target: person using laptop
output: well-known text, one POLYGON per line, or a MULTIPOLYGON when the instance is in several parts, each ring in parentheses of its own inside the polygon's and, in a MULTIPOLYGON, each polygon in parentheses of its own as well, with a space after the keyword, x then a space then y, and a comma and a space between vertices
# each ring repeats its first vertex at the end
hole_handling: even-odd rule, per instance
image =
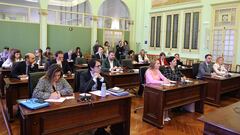
POLYGON ((48 69, 45 75, 39 79, 39 80, 35 88, 34 89, 32 96, 34 98, 43 99, 41 100, 50 99, 59 99, 61 96, 72 95, 73 91, 72 87, 71 86, 63 77, 63 72, 61 67, 57 64, 52 64, 48 69))

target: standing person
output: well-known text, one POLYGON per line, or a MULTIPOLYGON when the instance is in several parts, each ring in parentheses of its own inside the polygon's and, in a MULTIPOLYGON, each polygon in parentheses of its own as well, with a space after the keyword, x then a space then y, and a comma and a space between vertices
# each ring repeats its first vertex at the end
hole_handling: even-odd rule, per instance
POLYGON ((73 94, 73 90, 69 83, 63 78, 63 74, 62 69, 58 64, 54 64, 50 66, 48 70, 44 76, 40 78, 33 92, 32 97, 45 100, 46 99, 58 99, 62 96, 71 95, 73 94))
POLYGON ((212 56, 211 54, 206 54, 205 57, 205 61, 201 63, 200 63, 198 72, 197 77, 197 78, 201 79, 205 76, 211 76, 213 71, 212 56))
POLYGON ((124 43, 124 55, 126 56, 128 53, 130 49, 128 42, 128 41, 125 40, 124 43))
POLYGON ((104 46, 104 50, 105 56, 107 56, 110 50, 110 45, 108 41, 105 41, 103 48, 104 46))
POLYGON ((116 57, 119 61, 121 57, 123 54, 124 56, 124 46, 122 40, 121 42, 120 40, 118 45, 116 45, 116 57))
POLYGON ((12 49, 8 58, 2 65, 3 68, 11 68, 15 62, 18 62, 23 61, 21 54, 21 51, 17 49, 12 49))

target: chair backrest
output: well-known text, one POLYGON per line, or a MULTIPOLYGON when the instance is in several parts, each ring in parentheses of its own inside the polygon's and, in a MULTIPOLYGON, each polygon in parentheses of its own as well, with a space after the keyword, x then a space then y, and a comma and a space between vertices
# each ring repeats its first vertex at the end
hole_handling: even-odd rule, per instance
POLYGON ((133 67, 132 60, 130 59, 123 59, 121 63, 123 67, 127 67, 129 69, 133 69, 133 67))
POLYGON ((29 93, 29 98, 33 97, 32 96, 33 91, 37 84, 40 78, 45 75, 46 72, 36 72, 32 73, 29 73, 28 83, 29 93))
POLYGON ((139 62, 138 58, 138 54, 135 54, 134 56, 134 60, 138 62, 139 62))
POLYGON ((139 70, 140 84, 145 84, 145 74, 146 70, 150 67, 148 66, 141 66, 139 70))
POLYGON ((75 73, 75 87, 74 92, 79 92, 79 89, 81 93, 82 91, 80 89, 80 85, 81 85, 80 81, 80 77, 82 73, 83 72, 89 70, 87 69, 78 69, 80 70, 76 70, 75 73))
POLYGON ((87 62, 85 58, 76 58, 75 63, 76 64, 86 64, 87 62))
POLYGON ((201 63, 195 63, 193 64, 192 65, 192 74, 195 79, 198 73, 199 67, 199 65, 201 63))
POLYGON ((140 82, 138 94, 139 96, 143 96, 142 95, 144 89, 144 85, 146 81, 145 80, 145 73, 148 68, 148 66, 141 66, 139 69, 139 77, 140 81, 139 79, 140 82))

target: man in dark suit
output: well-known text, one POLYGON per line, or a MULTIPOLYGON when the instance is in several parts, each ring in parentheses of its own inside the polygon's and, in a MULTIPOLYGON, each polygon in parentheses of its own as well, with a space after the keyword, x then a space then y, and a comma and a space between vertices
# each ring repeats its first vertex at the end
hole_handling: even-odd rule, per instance
POLYGON ((122 70, 121 66, 119 62, 115 57, 115 53, 113 51, 109 51, 108 57, 104 60, 102 62, 102 71, 107 72, 109 71, 122 70))
POLYGON ((100 74, 101 70, 101 62, 99 60, 95 59, 91 59, 88 64, 88 69, 87 71, 83 71, 80 76, 80 86, 79 90, 82 92, 86 92, 85 93, 89 92, 93 90, 100 90, 103 82, 104 82, 104 76, 103 78, 100 74))
POLYGON ((62 67, 64 75, 65 74, 71 74, 72 70, 67 61, 65 60, 64 59, 64 55, 62 51, 57 51, 55 54, 55 59, 48 62, 45 66, 45 70, 48 70, 48 67, 52 65, 52 64, 56 64, 55 63, 60 65, 62 67))
POLYGON ((207 54, 206 56, 205 54, 205 61, 201 63, 200 62, 198 73, 197 78, 201 79, 205 76, 211 76, 213 71, 212 56, 211 54, 207 54))
POLYGON ((104 53, 103 52, 104 48, 101 46, 98 47, 98 51, 94 56, 94 58, 101 60, 101 61, 105 59, 106 57, 104 53))
POLYGON ((35 57, 33 53, 27 53, 25 56, 25 61, 15 63, 15 64, 12 68, 11 72, 11 76, 15 78, 22 79, 27 78, 29 73, 33 72, 37 72, 38 70, 38 66, 35 62, 35 57))

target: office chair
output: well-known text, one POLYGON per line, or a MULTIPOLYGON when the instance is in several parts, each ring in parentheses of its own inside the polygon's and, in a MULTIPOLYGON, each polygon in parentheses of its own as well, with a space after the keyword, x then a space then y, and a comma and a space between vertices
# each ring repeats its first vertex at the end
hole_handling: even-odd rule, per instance
POLYGON ((29 94, 29 98, 33 97, 32 96, 33 91, 37 84, 40 78, 45 75, 46 72, 35 72, 33 73, 29 73, 28 84, 29 94))
POLYGON ((75 63, 76 64, 87 64, 87 62, 85 58, 76 58, 75 63))
POLYGON ((74 78, 75 83, 75 87, 74 92, 79 92, 79 89, 81 94, 82 93, 85 91, 81 91, 80 88, 80 84, 81 86, 80 81, 80 77, 82 73, 83 72, 89 70, 87 69, 78 69, 80 70, 76 70, 75 73, 75 80, 74 78))
POLYGON ((197 76, 199 68, 199 63, 196 63, 192 64, 192 74, 194 79, 198 79, 197 76))
POLYGON ((130 59, 122 59, 121 63, 123 67, 127 67, 129 69, 133 69, 133 67, 132 60, 130 59))
MULTIPOLYGON (((140 67, 139 71, 139 75, 140 81, 139 79, 140 82, 138 94, 140 96, 142 96, 145 85, 145 73, 148 68, 148 66, 144 66, 140 67)), ((140 106, 134 109, 134 113, 135 113, 138 111, 136 110, 143 109, 143 105, 140 106)))

